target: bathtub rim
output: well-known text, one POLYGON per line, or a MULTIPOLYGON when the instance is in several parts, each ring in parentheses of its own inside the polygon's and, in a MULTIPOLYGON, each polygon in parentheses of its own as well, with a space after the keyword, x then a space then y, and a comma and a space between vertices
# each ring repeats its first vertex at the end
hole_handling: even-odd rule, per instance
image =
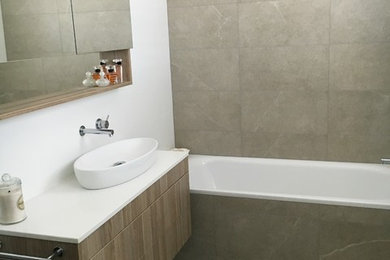
MULTIPOLYGON (((196 188, 192 187, 190 181, 190 193, 195 194, 213 195, 220 196, 242 198, 257 199, 272 200, 290 202, 296 202, 316 204, 342 206, 365 208, 390 210, 390 204, 388 201, 381 203, 381 200, 347 199, 341 199, 317 196, 299 195, 289 194, 289 195, 277 193, 260 193, 229 190, 216 190, 196 188)), ((363 168, 367 167, 371 169, 375 168, 383 170, 383 167, 390 169, 390 165, 386 165, 371 163, 347 162, 322 161, 310 160, 283 159, 271 158, 242 157, 230 156, 206 155, 192 154, 189 157, 189 171, 191 176, 191 161, 195 159, 198 160, 208 157, 208 161, 213 160, 210 158, 241 160, 245 161, 254 160, 262 160, 268 162, 276 162, 291 163, 298 162, 302 164, 330 165, 341 165, 344 167, 355 167, 358 165, 363 168)), ((205 161, 201 162, 205 164, 205 161)), ((389 190, 390 188, 390 182, 389 184, 389 190)))

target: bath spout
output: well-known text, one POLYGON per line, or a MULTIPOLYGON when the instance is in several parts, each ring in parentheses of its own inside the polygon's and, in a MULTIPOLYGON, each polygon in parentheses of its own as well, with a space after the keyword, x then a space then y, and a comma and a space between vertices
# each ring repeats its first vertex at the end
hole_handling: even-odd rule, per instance
POLYGON ((390 159, 386 158, 382 158, 381 160, 382 164, 386 165, 390 165, 390 159))

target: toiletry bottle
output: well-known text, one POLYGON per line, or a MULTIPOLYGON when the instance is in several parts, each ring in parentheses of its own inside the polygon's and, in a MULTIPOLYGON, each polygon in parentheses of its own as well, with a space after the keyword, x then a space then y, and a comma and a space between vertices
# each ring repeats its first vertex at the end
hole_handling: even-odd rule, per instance
POLYGON ((117 81, 117 73, 115 71, 115 67, 111 65, 109 65, 107 71, 108 69, 108 78, 110 82, 111 86, 112 85, 119 83, 117 81))
POLYGON ((95 81, 99 79, 100 79, 100 75, 101 69, 99 66, 95 66, 94 68, 94 72, 92 76, 93 76, 93 78, 95 81))
POLYGON ((86 72, 86 79, 83 80, 82 84, 86 87, 91 87, 96 86, 96 81, 93 79, 92 74, 91 72, 86 72))
POLYGON ((102 70, 100 73, 100 79, 96 80, 96 85, 100 87, 104 87, 109 85, 110 83, 110 82, 105 76, 104 72, 102 70))
POLYGON ((102 69, 102 70, 107 77, 108 72, 107 69, 107 64, 108 60, 107 59, 103 59, 100 61, 100 65, 102 69))
POLYGON ((113 63, 115 64, 115 69, 117 76, 117 81, 118 83, 122 83, 123 81, 123 74, 122 59, 116 58, 118 59, 113 59, 113 63))

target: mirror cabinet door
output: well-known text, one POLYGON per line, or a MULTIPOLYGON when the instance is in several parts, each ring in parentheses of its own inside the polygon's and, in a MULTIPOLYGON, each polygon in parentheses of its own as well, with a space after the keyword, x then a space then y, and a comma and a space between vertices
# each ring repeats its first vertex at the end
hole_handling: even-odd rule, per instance
POLYGON ((7 61, 11 61, 38 58, 50 57, 75 54, 75 49, 71 5, 70 0, 42 1, 20 0, 1 0, 2 19, 7 61))
POLYGON ((117 0, 113 1, 101 0, 72 0, 76 43, 77 54, 86 53, 108 51, 115 50, 128 49, 132 48, 132 41, 131 24, 129 0, 117 0))

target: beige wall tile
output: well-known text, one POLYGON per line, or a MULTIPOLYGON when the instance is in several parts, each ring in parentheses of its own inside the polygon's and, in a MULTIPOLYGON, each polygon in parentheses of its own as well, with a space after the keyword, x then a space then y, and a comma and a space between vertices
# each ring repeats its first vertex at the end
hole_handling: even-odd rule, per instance
POLYGON ((58 57, 54 57, 42 59, 43 61, 43 65, 44 79, 46 83, 48 93, 52 93, 57 91, 69 89, 77 87, 83 87, 82 82, 85 77, 85 72, 92 71, 93 66, 97 65, 99 61, 99 53, 93 53, 89 54, 79 55, 74 55, 58 57))
POLYGON ((100 12, 78 13, 74 13, 75 33, 76 37, 77 53, 88 53, 92 52, 128 49, 132 47, 132 40, 130 14, 129 11, 112 11, 108 12, 100 12))
POLYGON ((387 136, 371 136, 349 135, 343 135, 331 133, 329 136, 329 141, 328 160, 333 161, 359 162, 374 163, 381 163, 380 158, 390 158, 390 138, 387 136))
POLYGON ((16 15, 25 15, 48 14, 54 14, 61 10, 64 11, 65 2, 69 4, 71 0, 13 0, 1 0, 2 9, 5 14, 16 15))
POLYGON ((246 91, 242 93, 241 101, 242 111, 242 131, 247 132, 273 132, 293 134, 310 134, 323 135, 327 133, 327 92, 317 91, 258 91, 254 92, 250 91, 246 91))
POLYGON ((281 47, 245 48, 240 49, 240 79, 241 89, 246 90, 299 90, 312 89, 326 91, 328 88, 328 83, 329 51, 327 46, 284 46, 281 47))
POLYGON ((331 21, 331 43, 365 43, 390 41, 390 1, 386 0, 372 0, 368 1, 364 0, 332 0, 331 21))
POLYGON ((229 4, 225 5, 215 5, 185 8, 170 8, 168 11, 169 24, 170 44, 170 50, 192 48, 217 48, 238 47, 238 28, 237 5, 233 4, 229 4))
POLYGON ((329 133, 340 134, 349 134, 363 136, 385 136, 390 134, 390 90, 382 93, 378 92, 362 91, 334 91, 330 92, 329 107, 329 133))
POLYGON ((72 14, 70 13, 65 13, 63 14, 58 14, 59 21, 60 37, 61 43, 62 55, 75 54, 76 54, 76 50, 74 34, 73 25, 72 14))
MULTIPOLYGON (((129 10, 129 0, 117 0, 113 1, 101 0, 72 0, 74 12, 78 13, 85 12, 93 12, 110 11, 129 10)), ((114 19, 113 22, 115 21, 114 19)))
POLYGON ((388 134, 390 131, 390 92, 383 92, 383 93, 364 91, 338 91, 331 92, 330 99, 329 128, 329 147, 328 160, 345 161, 368 162, 379 163, 380 159, 390 155, 390 138, 388 134))
POLYGON ((327 156, 327 135, 305 134, 281 133, 275 129, 275 132, 255 132, 257 133, 245 132, 242 133, 242 155, 248 157, 273 158, 298 159, 315 160, 326 160, 327 156))
POLYGON ((169 0, 169 22, 173 89, 175 102, 180 105, 174 109, 176 134, 180 134, 180 144, 192 144, 197 153, 230 154, 231 146, 221 147, 221 133, 233 132, 242 138, 242 156, 253 156, 304 159, 362 161, 375 161, 380 154, 389 154, 390 146, 384 133, 389 133, 389 121, 385 115, 389 115, 390 53, 389 4, 387 0, 364 1, 360 0, 239 0, 234 4, 229 4, 229 0, 215 0, 210 2, 187 0, 183 1, 169 0), (240 100, 238 104, 241 113, 237 115, 230 102, 213 101, 213 96, 207 97, 212 91, 239 91, 240 100), (239 80, 236 84, 236 57, 238 61, 239 80), (235 128, 236 122, 241 122, 241 128, 235 128), (238 46, 238 58, 233 53, 237 50, 238 46), (194 96, 189 92, 198 92, 194 96))
POLYGON ((175 130, 175 139, 176 147, 184 147, 190 149, 192 154, 199 154, 220 155, 241 156, 241 139, 240 132, 209 131, 197 130, 175 130))
POLYGON ((59 24, 59 18, 57 14, 46 14, 42 15, 7 15, 3 16, 4 27, 4 31, 6 43, 7 56, 8 60, 16 60, 34 58, 40 58, 40 57, 60 55, 62 52, 61 38, 59 24))
POLYGON ((238 0, 167 0, 168 7, 177 7, 194 6, 213 5, 219 4, 223 4, 236 3, 240 1, 238 0))
POLYGON ((239 5, 239 23, 240 47, 257 47, 267 45, 297 45, 320 44, 327 44, 329 41, 329 16, 330 0, 285 0, 281 1, 263 1, 251 3, 243 3, 239 5))
POLYGON ((231 131, 240 131, 240 97, 239 92, 226 92, 208 91, 184 92, 180 91, 175 93, 174 96, 175 126, 177 130, 208 130, 231 131))
POLYGON ((172 84, 175 91, 212 90, 220 90, 224 91, 229 90, 239 90, 239 80, 238 76, 239 60, 239 49, 200 49, 198 50, 174 50, 171 54, 171 62, 172 84))
POLYGON ((353 44, 333 45, 331 46, 330 71, 330 90, 390 90, 390 42, 386 44, 353 44))
POLYGON ((21 90, 33 89, 37 90, 41 89, 44 85, 43 74, 42 70, 43 66, 40 59, 29 59, 31 60, 16 61, 14 62, 0 63, 0 81, 2 86, 6 86, 6 89, 11 92, 18 89, 21 90))

